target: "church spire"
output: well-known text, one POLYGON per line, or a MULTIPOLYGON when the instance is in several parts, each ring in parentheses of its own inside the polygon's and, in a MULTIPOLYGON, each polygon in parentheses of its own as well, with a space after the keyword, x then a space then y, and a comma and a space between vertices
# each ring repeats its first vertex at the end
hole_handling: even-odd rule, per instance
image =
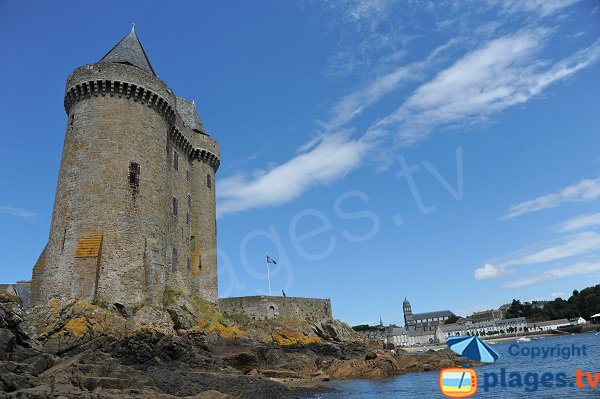
POLYGON ((140 42, 135 31, 135 23, 133 23, 131 31, 99 61, 102 62, 110 62, 128 64, 139 68, 156 75, 140 42))

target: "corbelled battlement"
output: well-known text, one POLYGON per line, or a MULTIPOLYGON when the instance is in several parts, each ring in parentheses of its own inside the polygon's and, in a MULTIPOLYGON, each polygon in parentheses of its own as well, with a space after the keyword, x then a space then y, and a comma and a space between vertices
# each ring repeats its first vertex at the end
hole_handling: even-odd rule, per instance
POLYGON ((102 96, 125 98, 154 109, 169 125, 168 133, 177 146, 193 160, 197 160, 207 163, 217 170, 220 164, 219 154, 220 150, 218 142, 206 134, 197 134, 191 129, 195 126, 187 127, 181 115, 176 110, 176 97, 163 81, 151 74, 130 65, 102 62, 102 63, 86 65, 77 69, 68 78, 64 101, 65 111, 69 114, 72 107, 78 102, 88 98, 102 96))

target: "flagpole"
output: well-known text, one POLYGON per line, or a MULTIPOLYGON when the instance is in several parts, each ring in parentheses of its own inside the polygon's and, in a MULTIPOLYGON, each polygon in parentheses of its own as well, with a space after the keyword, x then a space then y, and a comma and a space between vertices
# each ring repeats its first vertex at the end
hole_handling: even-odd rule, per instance
POLYGON ((266 252, 265 251, 266 259, 266 263, 268 275, 268 280, 269 292, 269 296, 272 296, 271 288, 270 277, 270 272, 268 260, 268 256, 266 252))
POLYGON ((267 262, 268 279, 269 287, 269 296, 272 296, 271 289, 270 276, 270 272, 269 267, 267 262))

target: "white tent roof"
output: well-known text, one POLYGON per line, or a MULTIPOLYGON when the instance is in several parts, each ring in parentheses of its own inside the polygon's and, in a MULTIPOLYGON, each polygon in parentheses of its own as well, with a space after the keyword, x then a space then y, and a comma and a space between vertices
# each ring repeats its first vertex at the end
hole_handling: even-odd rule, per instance
POLYGON ((592 315, 591 318, 595 318, 600 317, 600 313, 599 313, 592 315))

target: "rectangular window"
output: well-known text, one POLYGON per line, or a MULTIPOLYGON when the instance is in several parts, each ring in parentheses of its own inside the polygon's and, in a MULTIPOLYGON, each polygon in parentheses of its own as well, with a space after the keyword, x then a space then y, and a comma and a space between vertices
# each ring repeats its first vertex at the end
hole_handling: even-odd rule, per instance
POLYGON ((173 153, 173 168, 176 170, 178 170, 179 156, 177 150, 174 150, 173 153))
POLYGON ((129 164, 128 177, 128 181, 129 187, 135 190, 139 190, 140 165, 139 164, 134 162, 130 162, 129 164))
POLYGON ((178 252, 176 248, 173 248, 172 255, 172 268, 173 272, 176 272, 178 267, 178 252))
POLYGON ((172 204, 172 212, 175 217, 178 215, 178 202, 177 198, 173 197, 172 204))
POLYGON ((190 207, 191 209, 192 203, 192 198, 190 194, 188 194, 187 199, 188 203, 188 207, 190 207))
POLYGON ((210 189, 212 185, 211 178, 210 174, 207 174, 207 187, 210 189))
POLYGON ((188 226, 191 224, 191 216, 190 212, 187 212, 186 218, 186 222, 188 226))
POLYGON ((191 180, 191 174, 189 170, 187 171, 186 172, 186 178, 189 183, 191 180))

